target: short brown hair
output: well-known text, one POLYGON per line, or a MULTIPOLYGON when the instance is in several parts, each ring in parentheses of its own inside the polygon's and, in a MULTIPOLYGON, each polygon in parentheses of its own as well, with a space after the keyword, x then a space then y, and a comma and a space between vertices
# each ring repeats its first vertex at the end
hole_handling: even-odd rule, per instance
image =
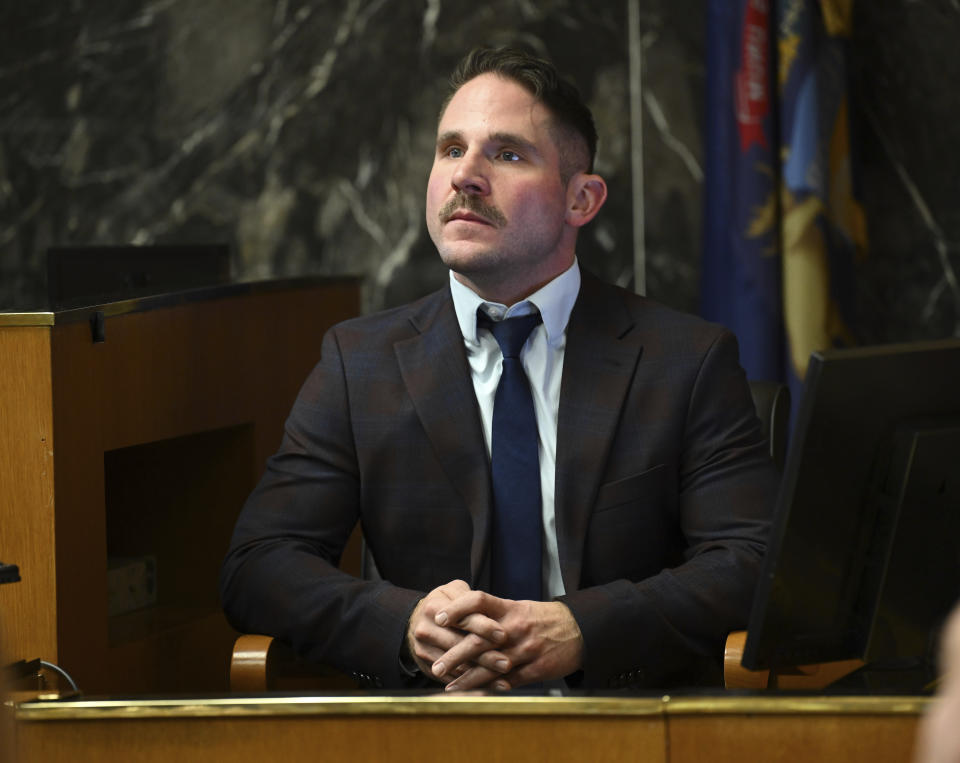
POLYGON ((492 73, 515 82, 524 88, 546 107, 555 120, 561 157, 561 173, 565 180, 580 170, 593 171, 597 147, 597 132, 592 114, 575 86, 561 76, 553 64, 520 47, 504 46, 497 48, 475 48, 462 59, 450 77, 450 90, 441 107, 441 118, 448 104, 460 87, 479 75, 492 73))

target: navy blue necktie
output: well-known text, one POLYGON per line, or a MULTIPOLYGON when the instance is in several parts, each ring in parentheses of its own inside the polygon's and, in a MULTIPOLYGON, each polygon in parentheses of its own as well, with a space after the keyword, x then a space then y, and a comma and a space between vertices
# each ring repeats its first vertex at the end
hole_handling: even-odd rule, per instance
POLYGON ((541 570, 542 542, 541 498, 538 431, 530 385, 519 356, 530 333, 542 320, 539 313, 494 322, 483 313, 478 313, 478 325, 491 331, 503 354, 503 367, 494 402, 491 451, 494 504, 491 544, 491 593, 499 597, 517 600, 540 600, 542 596, 541 570))

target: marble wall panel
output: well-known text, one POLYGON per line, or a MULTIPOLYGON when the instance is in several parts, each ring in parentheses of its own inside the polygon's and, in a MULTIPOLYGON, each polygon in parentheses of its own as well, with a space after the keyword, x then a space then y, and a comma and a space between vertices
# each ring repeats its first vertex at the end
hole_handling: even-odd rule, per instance
POLYGON ((866 208, 870 243, 867 258, 858 268, 858 304, 861 332, 866 343, 960 336, 960 90, 954 84, 960 80, 960 4, 954 0, 879 0, 856 5, 855 30, 851 52, 853 101, 862 197, 866 208))
POLYGON ((425 232, 423 194, 432 155, 437 111, 450 69, 471 45, 519 40, 553 57, 572 74, 602 119, 602 169, 610 181, 613 195, 607 215, 583 237, 581 256, 593 269, 627 283, 633 275, 626 14, 622 1, 587 7, 578 2, 448 1, 144 0, 122 4, 99 2, 67 4, 41 0, 29 14, 6 8, 2 27, 4 59, 0 71, 0 301, 42 289, 42 255, 49 245, 227 241, 233 246, 238 277, 313 273, 359 273, 368 277, 366 307, 372 309, 417 297, 443 281, 445 273, 425 232))
MULTIPOLYGON (((573 77, 596 113, 601 140, 598 166, 612 189, 608 206, 582 235, 578 252, 586 267, 630 287, 636 250, 644 254, 646 293, 683 309, 697 310, 701 211, 705 6, 702 0, 618 0, 589 4, 568 0, 489 0, 177 0, 37 0, 0 7, 0 305, 26 302, 43 292, 43 254, 49 245, 228 242, 238 277, 320 273, 357 273, 367 276, 365 310, 398 304, 437 287, 446 276, 423 224, 423 193, 431 159, 436 116, 448 71, 473 44, 520 40, 550 56, 573 77), (631 72, 634 96, 641 119, 631 121, 631 72), (639 236, 635 203, 643 210, 639 236)), ((861 333, 868 342, 958 334, 960 291, 957 283, 960 195, 956 150, 960 101, 955 88, 960 8, 955 0, 858 2, 851 54, 853 121, 872 249, 858 269, 861 333)))

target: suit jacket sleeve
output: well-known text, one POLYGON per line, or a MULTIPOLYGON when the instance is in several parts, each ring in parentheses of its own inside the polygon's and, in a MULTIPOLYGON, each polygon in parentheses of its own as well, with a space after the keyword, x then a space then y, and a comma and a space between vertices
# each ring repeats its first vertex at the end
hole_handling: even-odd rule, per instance
MULTIPOLYGON (((586 539, 587 558, 591 547, 605 550, 585 560, 584 586, 562 597, 582 629, 585 648, 583 674, 584 686, 601 687, 664 685, 703 675, 704 663, 718 664, 726 634, 746 625, 765 545, 778 478, 766 450, 732 333, 701 323, 696 333, 706 334, 705 349, 666 364, 672 376, 662 397, 673 402, 645 409, 638 426, 629 424, 631 401, 626 402, 627 422, 622 422, 609 461, 616 464, 618 452, 630 450, 631 429, 650 435, 650 449, 658 452, 651 465, 634 477, 610 481, 600 487, 586 539), (676 533, 676 558, 654 574, 630 577, 599 571, 619 546, 631 541, 618 538, 637 514, 666 517, 667 528, 656 542, 669 546, 671 532, 676 533), (655 434, 658 416, 672 419, 676 437, 655 434), (631 491, 647 490, 646 498, 631 503, 631 491), (613 521, 618 511, 631 513, 630 520, 613 521)), ((657 399, 659 391, 632 389, 631 395, 657 399)))
POLYGON ((398 654, 404 639, 409 615, 422 593, 381 582, 359 580, 337 569, 341 552, 360 514, 361 483, 341 348, 336 329, 324 338, 321 360, 306 381, 287 421, 281 447, 268 463, 264 476, 242 510, 221 574, 221 600, 229 621, 240 631, 275 635, 312 660, 326 662, 353 674, 375 676, 387 686, 400 686, 406 682, 398 667, 398 654))

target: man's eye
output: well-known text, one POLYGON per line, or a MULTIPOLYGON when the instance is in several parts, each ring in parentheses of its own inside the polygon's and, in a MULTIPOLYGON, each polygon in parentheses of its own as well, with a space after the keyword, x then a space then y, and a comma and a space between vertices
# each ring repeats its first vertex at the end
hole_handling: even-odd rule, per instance
POLYGON ((515 152, 508 150, 502 150, 499 155, 504 161, 511 162, 519 161, 521 159, 520 155, 515 152))
POLYGON ((451 147, 446 150, 446 155, 451 158, 461 158, 463 155, 463 150, 458 147, 451 147))

